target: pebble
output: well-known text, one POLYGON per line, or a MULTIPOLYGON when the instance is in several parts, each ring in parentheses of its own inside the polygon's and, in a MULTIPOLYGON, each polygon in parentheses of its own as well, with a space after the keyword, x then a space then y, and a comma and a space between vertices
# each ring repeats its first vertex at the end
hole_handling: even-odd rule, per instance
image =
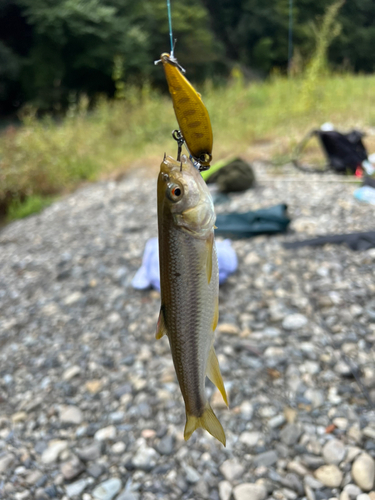
POLYGON ((356 458, 352 466, 351 473, 354 480, 357 485, 364 491, 370 491, 374 487, 375 471, 375 464, 374 460, 370 455, 366 453, 362 453, 358 458, 356 458))
POLYGON ((343 491, 347 493, 350 499, 356 499, 362 492, 362 491, 359 487, 354 484, 348 484, 344 486, 343 491))
POLYGON ((221 481, 218 486, 219 490, 219 494, 220 500, 230 500, 232 493, 233 488, 230 482, 225 480, 226 481, 221 481))
POLYGON ((262 437, 262 433, 261 433, 257 431, 249 432, 250 431, 245 431, 240 435, 239 440, 242 443, 251 448, 252 447, 256 446, 259 441, 262 437))
POLYGON ((188 465, 187 465, 183 468, 185 469, 186 479, 189 483, 197 483, 200 479, 201 476, 199 474, 194 468, 188 465))
POLYGON ((254 458, 253 463, 254 467, 258 467, 263 466, 268 467, 276 463, 278 459, 278 457, 277 452, 273 450, 269 450, 258 455, 254 458))
POLYGON ((44 464, 50 464, 55 462, 58 460, 59 456, 63 451, 67 449, 69 445, 68 441, 64 440, 53 440, 55 441, 50 441, 48 445, 48 448, 42 453, 41 460, 44 464))
POLYGON ((111 449, 114 454, 118 454, 118 455, 123 453, 124 452, 126 448, 126 444, 123 442, 121 441, 114 444, 113 445, 111 449))
POLYGON ((124 491, 120 493, 120 495, 116 497, 116 500, 139 500, 139 495, 137 492, 133 492, 128 490, 124 490, 124 491))
POLYGON ((90 483, 89 479, 82 479, 65 486, 65 490, 68 497, 71 498, 78 496, 83 492, 90 483))
POLYGON ((225 478, 227 480, 231 482, 235 480, 240 478, 243 474, 245 470, 243 466, 237 459, 233 458, 233 459, 226 460, 220 467, 221 472, 225 478))
POLYGON ((283 328, 287 330, 298 330, 307 325, 308 321, 308 320, 304 315, 296 313, 297 314, 291 314, 286 316, 283 321, 282 324, 283 328))
POLYGON ((343 475, 340 469, 336 465, 330 464, 332 465, 325 465, 318 468, 315 472, 315 477, 324 485, 331 488, 335 488, 341 485, 343 479, 343 475))
POLYGON ((69 381, 80 374, 81 372, 81 370, 79 366, 75 365, 70 367, 65 370, 62 377, 64 381, 69 381))
POLYGON ((132 460, 132 462, 135 468, 147 471, 151 470, 156 464, 156 461, 159 455, 154 449, 146 446, 141 446, 137 451, 135 455, 132 460))
POLYGON ((98 441, 115 440, 117 432, 116 431, 116 427, 112 425, 107 427, 99 429, 99 430, 95 433, 94 438, 98 441))
POLYGON ((244 483, 237 486, 233 489, 233 495, 235 500, 265 500, 267 496, 267 491, 264 486, 259 484, 244 483))
POLYGON ((288 446, 291 446, 298 442, 299 439, 302 433, 299 427, 295 424, 287 424, 282 430, 280 433, 280 437, 282 442, 288 446))
POLYGON ((61 472, 66 480, 70 481, 74 479, 80 474, 84 471, 85 467, 84 466, 76 456, 73 456, 73 458, 67 462, 63 463, 61 466, 61 472))
POLYGON ((15 466, 16 462, 14 455, 10 454, 8 454, 3 457, 0 457, 0 473, 2 473, 6 472, 10 470, 15 466))
POLYGON ((77 455, 84 461, 96 460, 100 458, 102 451, 102 443, 97 441, 93 441, 92 443, 82 448, 77 449, 77 455))
POLYGON ((75 406, 65 406, 60 409, 60 421, 63 423, 68 424, 77 425, 81 424, 83 420, 83 416, 81 410, 75 406))
POLYGON ((115 495, 121 490, 122 484, 121 480, 117 478, 112 478, 105 481, 95 488, 92 493, 93 497, 98 500, 112 500, 115 495))
POLYGON ((174 447, 174 439, 172 435, 167 434, 167 435, 162 438, 156 446, 157 451, 162 455, 170 455, 173 453, 174 447))
POLYGON ((337 465, 342 462, 346 454, 346 450, 344 444, 340 441, 336 439, 331 439, 333 440, 328 441, 323 448, 323 457, 327 465, 328 464, 333 464, 337 465))

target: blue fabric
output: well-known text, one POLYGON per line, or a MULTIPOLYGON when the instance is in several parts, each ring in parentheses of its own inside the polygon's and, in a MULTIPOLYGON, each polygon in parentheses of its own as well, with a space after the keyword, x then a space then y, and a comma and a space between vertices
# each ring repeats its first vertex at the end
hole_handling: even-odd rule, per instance
MULTIPOLYGON (((158 238, 151 238, 146 243, 142 261, 142 265, 137 272, 132 281, 133 288, 138 289, 148 289, 150 286, 160 291, 159 251, 158 246, 158 238)), ((238 264, 237 256, 231 245, 231 241, 228 239, 216 242, 219 270, 219 282, 220 284, 224 283, 228 276, 236 271, 238 264)))

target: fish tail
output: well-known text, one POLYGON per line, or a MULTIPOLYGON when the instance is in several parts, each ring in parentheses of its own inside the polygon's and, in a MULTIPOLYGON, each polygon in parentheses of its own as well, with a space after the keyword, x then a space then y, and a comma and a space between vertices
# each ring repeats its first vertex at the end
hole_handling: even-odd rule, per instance
POLYGON ((200 427, 204 428, 207 431, 214 437, 220 441, 226 447, 226 438, 225 433, 221 424, 216 416, 208 402, 201 417, 197 417, 186 413, 186 423, 184 433, 184 439, 187 441, 191 436, 196 429, 200 427))

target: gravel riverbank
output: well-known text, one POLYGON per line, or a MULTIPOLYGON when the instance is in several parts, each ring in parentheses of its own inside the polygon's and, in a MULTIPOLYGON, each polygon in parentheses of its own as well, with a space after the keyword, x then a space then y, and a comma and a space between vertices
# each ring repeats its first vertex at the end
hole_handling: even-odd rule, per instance
POLYGON ((133 291, 130 283, 140 263, 146 239, 156 235, 156 180, 138 172, 117 183, 105 182, 85 187, 37 215, 11 224, 0 231, 0 498, 20 500, 76 499, 99 500, 209 499, 214 500, 284 500, 307 499, 374 500, 375 434, 375 249, 357 253, 342 245, 285 250, 281 242, 322 234, 374 230, 374 206, 359 203, 353 198, 354 184, 336 182, 340 177, 299 174, 289 183, 284 175, 271 176, 260 164, 255 171, 263 180, 256 189, 232 196, 230 202, 217 207, 218 211, 254 209, 287 202, 292 222, 289 234, 233 242, 239 261, 239 270, 220 288, 220 317, 215 344, 230 401, 229 412, 209 382, 206 389, 228 437, 226 449, 206 433, 196 432, 187 444, 183 441, 184 407, 175 377, 167 339, 153 338, 161 300, 157 291, 133 291))

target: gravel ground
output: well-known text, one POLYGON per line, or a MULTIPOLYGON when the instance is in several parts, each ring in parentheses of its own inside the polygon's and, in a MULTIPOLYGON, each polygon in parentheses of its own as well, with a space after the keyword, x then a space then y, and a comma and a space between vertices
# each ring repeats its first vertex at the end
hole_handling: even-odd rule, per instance
POLYGON ((197 431, 187 444, 183 441, 184 407, 174 373, 167 338, 157 341, 153 338, 161 299, 156 291, 133 291, 130 283, 140 263, 146 239, 156 235, 156 180, 140 171, 117 183, 105 182, 85 187, 37 215, 8 225, 0 233, 0 499, 152 500, 157 499, 265 500, 304 499, 374 500, 375 404, 375 249, 356 253, 341 245, 285 250, 282 242, 319 234, 374 229, 374 207, 353 200, 354 184, 338 183, 340 177, 293 174, 293 183, 281 175, 273 177, 259 164, 255 171, 262 180, 256 189, 232 197, 228 203, 217 206, 218 211, 255 209, 286 201, 293 221, 289 234, 234 242, 240 269, 220 288, 220 318, 215 346, 230 400, 230 410, 223 408, 221 399, 209 382, 206 389, 227 434, 226 449, 206 433, 197 431))

